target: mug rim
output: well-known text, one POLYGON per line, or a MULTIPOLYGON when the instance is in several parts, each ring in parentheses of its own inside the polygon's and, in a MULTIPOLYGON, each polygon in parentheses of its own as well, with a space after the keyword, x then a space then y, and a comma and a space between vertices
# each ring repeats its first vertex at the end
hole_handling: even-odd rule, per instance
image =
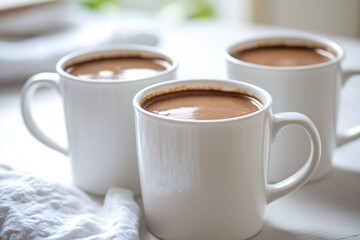
POLYGON ((238 80, 228 79, 218 79, 198 78, 196 79, 185 79, 173 80, 165 82, 154 84, 147 87, 143 89, 136 93, 133 99, 133 106, 136 111, 142 114, 152 118, 175 123, 190 124, 213 124, 226 123, 245 120, 255 117, 270 109, 273 103, 272 98, 269 92, 264 89, 252 84, 246 83, 238 80), (169 90, 178 87, 192 86, 215 87, 220 87, 217 85, 211 85, 211 83, 223 84, 225 88, 230 86, 233 90, 244 90, 244 94, 261 99, 261 108, 254 112, 241 116, 229 118, 221 119, 202 120, 190 119, 185 119, 171 118, 153 113, 145 110, 141 105, 141 100, 145 97, 152 93, 169 90), (189 85, 185 85, 188 83, 192 84, 204 82, 203 84, 189 85))
POLYGON ((280 71, 288 71, 311 70, 326 67, 335 64, 339 63, 344 57, 344 52, 343 48, 339 44, 334 41, 327 38, 321 36, 303 33, 302 34, 298 33, 286 34, 265 34, 253 36, 246 37, 236 41, 229 45, 226 49, 224 53, 225 60, 236 65, 240 65, 246 67, 265 70, 280 71), (260 41, 275 41, 277 40, 282 41, 286 40, 291 41, 301 41, 310 43, 319 44, 329 48, 336 52, 335 59, 321 63, 312 64, 308 65, 292 66, 271 66, 253 63, 247 62, 236 58, 231 55, 231 51, 243 45, 260 41))
POLYGON ((57 62, 56 66, 56 70, 58 74, 70 80, 80 82, 87 83, 104 84, 117 83, 117 84, 133 82, 145 81, 164 76, 165 75, 177 69, 179 64, 178 60, 166 53, 162 49, 157 47, 138 44, 119 44, 117 45, 109 45, 92 47, 75 51, 68 54, 64 56, 57 62), (81 78, 73 75, 69 73, 64 70, 64 65, 71 60, 77 58, 89 56, 96 54, 104 54, 114 52, 119 52, 119 54, 126 51, 134 53, 142 53, 158 55, 164 57, 171 64, 168 68, 162 71, 157 74, 152 76, 135 79, 99 79, 81 78))

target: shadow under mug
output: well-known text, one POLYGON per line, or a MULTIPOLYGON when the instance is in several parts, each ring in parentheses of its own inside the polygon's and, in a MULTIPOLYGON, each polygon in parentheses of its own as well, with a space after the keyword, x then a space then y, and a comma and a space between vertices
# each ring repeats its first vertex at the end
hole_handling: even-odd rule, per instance
POLYGON ((147 86, 175 78, 178 65, 177 61, 157 48, 139 45, 119 45, 115 46, 97 47, 72 53, 61 58, 56 65, 56 73, 40 73, 33 76, 27 81, 22 90, 21 101, 22 116, 27 127, 34 137, 47 146, 67 156, 71 159, 73 182, 79 187, 88 192, 103 195, 112 186, 122 187, 132 190, 136 196, 141 195, 136 155, 136 150, 134 120, 132 105, 133 96, 140 90, 147 86), (98 59, 121 57, 135 56, 146 58, 159 58, 167 61, 171 64, 167 69, 154 76, 130 80, 98 80, 82 78, 67 73, 65 69, 75 63, 98 59), (62 99, 67 132, 68 147, 63 147, 45 134, 36 124, 31 113, 30 108, 35 92, 41 87, 54 88, 60 92, 62 99))
POLYGON ((292 112, 272 114, 272 99, 269 93, 259 87, 233 80, 178 80, 150 86, 137 93, 133 101, 135 112, 137 147, 140 178, 145 215, 148 228, 153 234, 162 239, 184 240, 214 239, 245 239, 257 233, 263 225, 266 205, 275 200, 301 187, 313 174, 319 161, 321 153, 320 138, 314 124, 303 114, 292 112), (149 112, 142 108, 141 104, 143 100, 160 93, 176 91, 183 89, 217 89, 240 92, 260 100, 263 105, 258 111, 239 117, 215 120, 174 119, 149 112), (299 126, 306 132, 312 149, 310 156, 302 168, 285 180, 271 185, 267 180, 267 171, 269 151, 275 138, 282 129, 291 125, 299 126))
MULTIPOLYGON (((333 153, 335 149, 360 137, 360 127, 355 127, 343 133, 336 133, 340 90, 350 77, 356 74, 360 74, 360 71, 342 71, 341 65, 344 55, 344 51, 341 46, 331 40, 310 34, 293 34, 289 35, 281 34, 269 34, 245 38, 233 44, 226 49, 225 56, 228 77, 260 86, 266 90, 272 95, 274 102, 274 112, 293 111, 300 112, 312 119, 320 134, 322 146, 322 154, 320 164, 312 179, 318 179, 326 175, 331 169, 333 153), (280 46, 315 47, 331 52, 335 58, 323 63, 301 66, 267 66, 244 61, 231 56, 235 52, 250 49, 254 49, 260 46, 280 46)), ((306 136, 301 130, 293 128, 281 135, 273 145, 269 170, 269 180, 275 182, 288 177, 303 165, 311 149, 306 136)))

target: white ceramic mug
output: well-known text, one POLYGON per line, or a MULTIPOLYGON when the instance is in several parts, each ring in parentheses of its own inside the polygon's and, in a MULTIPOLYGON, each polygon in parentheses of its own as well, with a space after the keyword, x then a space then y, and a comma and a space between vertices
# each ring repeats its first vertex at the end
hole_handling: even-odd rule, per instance
MULTIPOLYGON (((269 92, 274 100, 274 112, 295 111, 303 113, 312 119, 320 134, 322 145, 322 153, 321 162, 312 180, 318 179, 327 174, 331 168, 333 152, 338 147, 360 137, 360 127, 353 128, 343 133, 336 133, 337 120, 338 116, 339 94, 341 88, 352 75, 360 73, 360 71, 343 72, 341 68, 341 62, 344 56, 344 51, 338 44, 328 39, 308 34, 277 35, 273 34, 247 38, 239 41, 227 48, 225 55, 228 77, 260 86, 269 92), (231 56, 233 52, 245 49, 255 48, 259 46, 280 45, 289 45, 319 47, 329 50, 335 55, 334 59, 324 63, 302 66, 287 66, 283 67, 259 65, 239 60, 231 56)), ((310 150, 306 135, 297 129, 291 129, 282 135, 274 145, 272 149, 269 171, 269 181, 278 181, 291 175, 304 164, 304 160, 309 154, 310 150)))
POLYGON ((159 238, 173 240, 224 239, 246 239, 258 232, 263 225, 265 208, 267 204, 299 188, 309 179, 315 170, 320 158, 321 148, 319 135, 311 120, 304 115, 292 112, 273 114, 271 95, 259 87, 233 80, 179 80, 147 87, 135 95, 133 103, 135 109, 136 131, 139 168, 145 215, 149 230, 159 238), (219 89, 226 91, 239 91, 255 97, 263 103, 263 108, 253 113, 239 117, 220 120, 188 120, 174 119, 148 112, 141 107, 141 101, 156 93, 176 91, 184 87, 188 89, 194 88, 219 89), (312 148, 312 153, 304 166, 288 179, 275 184, 268 184, 267 179, 267 172, 269 149, 280 130, 289 125, 300 126, 308 135, 312 148))
POLYGON ((86 191, 97 194, 105 194, 108 188, 112 186, 119 186, 132 190, 136 195, 140 195, 140 186, 137 165, 134 120, 132 104, 132 99, 137 92, 146 86, 176 78, 177 61, 157 48, 137 45, 115 46, 99 47, 80 51, 70 54, 60 59, 56 66, 56 73, 40 73, 33 76, 28 80, 23 89, 21 103, 23 118, 28 129, 39 141, 51 148, 69 156, 71 160, 73 180, 75 184, 86 191), (68 73, 63 69, 75 63, 101 58, 124 56, 130 55, 150 58, 155 57, 163 59, 170 63, 170 67, 154 76, 133 80, 96 80, 80 78, 68 73), (46 135, 35 123, 31 114, 30 108, 34 93, 41 87, 51 87, 59 91, 62 97, 67 130, 68 148, 61 146, 46 135))

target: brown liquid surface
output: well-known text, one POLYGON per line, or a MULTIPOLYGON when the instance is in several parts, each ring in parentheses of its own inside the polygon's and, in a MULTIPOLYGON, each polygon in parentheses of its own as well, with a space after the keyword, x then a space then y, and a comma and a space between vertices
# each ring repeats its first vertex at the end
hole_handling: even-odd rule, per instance
POLYGON ((153 113, 171 118, 180 119, 209 120, 233 118, 246 115, 258 111, 262 105, 255 99, 249 96, 240 93, 211 90, 184 90, 179 92, 168 93, 153 97, 144 102, 145 103, 141 106, 146 110, 153 113))
POLYGON ((107 80, 111 79, 116 80, 128 80, 144 78, 154 76, 160 72, 165 70, 171 65, 167 61, 159 59, 144 58, 138 57, 118 57, 120 58, 99 59, 85 62, 73 65, 67 68, 65 71, 75 76, 82 78, 90 79, 107 80))
POLYGON ((318 48, 297 47, 283 46, 270 46, 268 47, 262 47, 251 49, 239 51, 231 55, 240 60, 251 63, 270 66, 300 66, 316 64, 330 61, 336 57, 331 53, 325 50, 318 48))

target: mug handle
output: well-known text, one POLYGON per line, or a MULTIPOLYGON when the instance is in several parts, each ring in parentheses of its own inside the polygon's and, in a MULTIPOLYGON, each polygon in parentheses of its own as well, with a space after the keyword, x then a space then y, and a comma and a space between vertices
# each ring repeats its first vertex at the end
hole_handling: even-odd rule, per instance
POLYGON ((55 89, 60 92, 60 88, 59 81, 60 79, 58 73, 40 73, 31 77, 25 84, 22 90, 21 95, 21 110, 24 122, 31 134, 41 142, 51 148, 63 154, 68 155, 68 149, 62 146, 50 138, 38 127, 33 118, 31 111, 30 104, 33 98, 36 91, 40 88, 44 87, 48 88, 51 87, 55 89))
POLYGON ((309 138, 311 144, 311 148, 310 155, 306 163, 295 173, 291 176, 286 179, 274 184, 266 183, 266 195, 267 203, 269 203, 288 194, 289 193, 296 190, 305 184, 311 177, 315 171, 320 160, 321 152, 321 143, 319 134, 315 126, 311 120, 306 116, 300 113, 292 112, 286 112, 273 115, 272 120, 272 133, 271 133, 273 143, 276 137, 281 130, 286 127, 292 125, 300 126, 307 134, 309 138))
MULTIPOLYGON (((338 133, 336 139, 337 148, 348 143, 359 138, 360 138, 360 125, 353 127, 341 133, 338 133)), ((344 71, 343 75, 342 86, 344 86, 352 76, 356 75, 360 75, 360 71, 358 70, 351 70, 347 71, 344 71)))

